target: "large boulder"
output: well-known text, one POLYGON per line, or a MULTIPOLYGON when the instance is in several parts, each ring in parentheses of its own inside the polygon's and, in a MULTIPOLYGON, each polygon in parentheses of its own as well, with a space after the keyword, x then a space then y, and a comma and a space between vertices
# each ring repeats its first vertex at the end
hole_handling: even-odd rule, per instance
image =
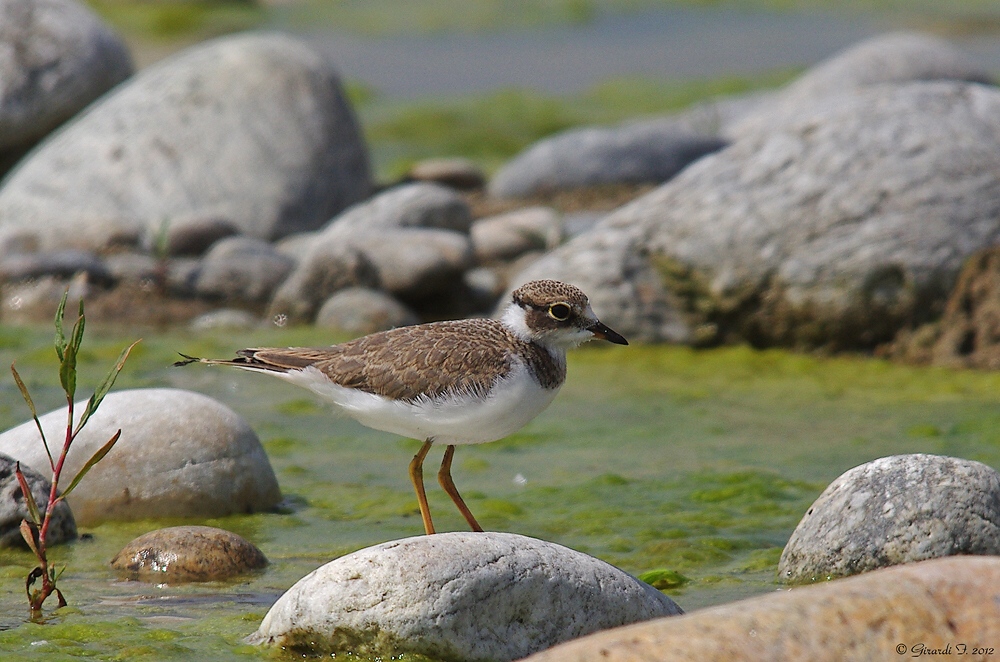
POLYGON ((571 129, 537 142, 507 163, 490 181, 489 194, 501 198, 516 198, 605 184, 638 183, 661 183, 670 179, 691 162, 726 145, 720 138, 693 134, 671 120, 656 119, 628 123, 618 127, 588 127, 571 129))
POLYGON ((881 458, 849 470, 831 483, 810 507, 785 546, 779 564, 779 578, 794 584, 856 574, 887 566, 959 554, 1000 555, 1000 473, 981 462, 926 454, 910 454, 881 458))
POLYGON ((221 38, 193 47, 146 69, 51 136, 9 176, 0 192, 0 244, 30 236, 44 249, 59 247, 101 248, 115 243, 138 243, 160 232, 172 219, 211 218, 251 236, 271 240, 293 232, 319 227, 337 212, 367 196, 371 185, 367 153, 352 111, 332 66, 318 53, 292 37, 262 33, 221 38))
POLYGON ((0 0, 0 141, 0 176, 7 170, 13 161, 50 131, 132 74, 132 62, 124 42, 83 4, 70 0, 0 0))
POLYGON ((898 328, 938 314, 966 256, 1000 240, 1000 90, 977 84, 947 81, 871 86, 844 95, 828 97, 773 118, 766 131, 752 132, 725 149, 701 159, 664 185, 612 214, 594 229, 569 242, 521 273, 511 287, 535 278, 556 278, 578 284, 601 306, 599 313, 629 338, 706 343, 742 340, 756 344, 867 348, 892 338, 898 328))
MULTIPOLYGON (((275 476, 258 438, 246 421, 232 410, 207 396, 177 389, 158 388, 117 391, 109 394, 73 443, 62 473, 72 479, 87 460, 120 429, 122 437, 67 498, 79 523, 90 524, 105 520, 129 520, 171 517, 213 517, 271 509, 282 499, 275 476)), ((0 451, 41 472, 48 466, 48 458, 33 420, 0 434, 0 451)), ((67 415, 65 407, 39 417, 50 444, 64 437, 67 415)), ((83 400, 74 406, 77 419, 87 404, 83 400)))
POLYGON ((890 661, 912 659, 992 659, 1000 649, 996 643, 1000 638, 1000 559, 993 557, 954 557, 876 571, 865 575, 789 591, 771 592, 767 595, 705 609, 681 617, 655 620, 596 634, 555 647, 527 659, 531 662, 794 662, 890 661))
POLYGON ((280 646, 309 654, 342 653, 376 657, 413 653, 445 661, 509 661, 591 632, 657 617, 682 613, 675 603, 652 587, 599 560, 556 544, 507 533, 445 533, 385 543, 336 559, 299 580, 272 607, 248 642, 280 646))

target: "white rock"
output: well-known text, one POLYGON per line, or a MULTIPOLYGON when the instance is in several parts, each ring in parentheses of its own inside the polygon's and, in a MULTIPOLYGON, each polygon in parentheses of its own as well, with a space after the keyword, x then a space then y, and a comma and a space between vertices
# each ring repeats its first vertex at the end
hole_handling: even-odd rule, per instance
MULTIPOLYGON (((75 441, 66 460, 63 474, 71 479, 85 463, 119 429, 123 430, 119 442, 90 472, 67 499, 79 524, 87 524, 99 521, 191 516, 209 517, 264 510, 275 506, 281 497, 276 478, 258 438, 243 418, 212 398, 184 390, 159 388, 116 391, 109 394, 75 441)), ((0 434, 0 451, 43 473, 48 467, 48 460, 34 423, 30 421, 0 434)), ((54 454, 60 450, 66 422, 66 408, 61 408, 39 417, 54 454)), ((76 420, 86 407, 86 400, 75 404, 76 420)))
POLYGON ((334 560, 301 579, 276 602, 248 641, 331 653, 344 652, 373 656, 415 653, 442 660, 487 661, 497 662, 517 659, 561 642, 611 627, 682 613, 676 604, 660 592, 600 560, 556 544, 508 533, 462 533, 421 536, 377 545, 334 560))

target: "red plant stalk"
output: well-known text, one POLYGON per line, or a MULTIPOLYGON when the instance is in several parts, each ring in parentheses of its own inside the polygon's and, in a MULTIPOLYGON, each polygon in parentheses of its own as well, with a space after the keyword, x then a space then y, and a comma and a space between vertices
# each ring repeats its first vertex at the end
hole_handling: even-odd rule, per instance
POLYGON ((57 461, 52 468, 53 476, 47 505, 43 519, 38 529, 37 555, 42 583, 41 589, 33 595, 29 592, 30 609, 34 615, 40 614, 44 602, 54 591, 58 597, 59 607, 66 606, 66 602, 61 592, 57 589, 53 580, 47 557, 46 540, 54 509, 59 499, 58 494, 59 479, 67 456, 74 439, 73 428, 74 404, 72 398, 68 398, 68 421, 64 445, 57 461))

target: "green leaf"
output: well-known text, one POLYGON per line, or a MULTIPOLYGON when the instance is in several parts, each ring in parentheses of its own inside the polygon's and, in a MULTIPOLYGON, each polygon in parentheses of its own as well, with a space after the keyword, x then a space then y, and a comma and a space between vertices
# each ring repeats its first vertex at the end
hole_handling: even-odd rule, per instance
POLYGON ((76 365, 77 353, 74 344, 67 344, 64 349, 64 354, 61 363, 59 372, 61 385, 69 401, 73 401, 75 396, 76 384, 76 365))
POLYGON ((24 475, 20 468, 20 464, 18 461, 15 466, 15 473, 25 499, 26 504, 30 515, 35 525, 41 525, 42 519, 40 512, 24 475))
POLYGON ((81 430, 87 421, 96 411, 105 397, 112 387, 118 375, 122 369, 131 351, 142 339, 135 341, 121 352, 115 364, 91 397, 74 431, 74 436, 81 430))
POLYGON ((20 377, 13 362, 11 368, 15 381, 32 414, 33 419, 39 432, 49 460, 51 469, 54 473, 55 467, 54 460, 38 417, 36 408, 26 386, 20 377))
POLYGON ((121 430, 119 429, 107 443, 103 446, 90 458, 73 479, 70 484, 63 492, 61 498, 65 498, 73 491, 90 469, 106 455, 120 438, 121 430))
POLYGON ((55 320, 55 327, 56 331, 55 342, 55 348, 58 357, 61 363, 64 358, 64 352, 67 344, 63 328, 63 323, 65 312, 65 308, 70 290, 67 288, 56 311, 55 320))

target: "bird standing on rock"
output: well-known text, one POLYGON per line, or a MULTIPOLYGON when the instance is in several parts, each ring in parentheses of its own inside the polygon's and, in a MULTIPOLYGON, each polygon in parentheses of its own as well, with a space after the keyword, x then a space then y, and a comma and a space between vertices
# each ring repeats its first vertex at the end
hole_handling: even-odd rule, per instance
POLYGON ((270 374, 315 392, 367 427, 425 441, 408 467, 427 535, 435 533, 423 484, 422 463, 434 442, 447 445, 437 479, 475 532, 483 530, 461 497, 450 475, 456 445, 492 442, 519 430, 549 405, 566 379, 566 351, 594 337, 627 346, 626 339, 600 322, 592 310, 587 296, 575 286, 553 280, 536 280, 513 291, 512 301, 500 319, 471 319, 437 322, 393 329, 325 348, 258 348, 238 350, 236 359, 225 360, 188 357, 174 365, 201 363, 230 366, 270 374))

